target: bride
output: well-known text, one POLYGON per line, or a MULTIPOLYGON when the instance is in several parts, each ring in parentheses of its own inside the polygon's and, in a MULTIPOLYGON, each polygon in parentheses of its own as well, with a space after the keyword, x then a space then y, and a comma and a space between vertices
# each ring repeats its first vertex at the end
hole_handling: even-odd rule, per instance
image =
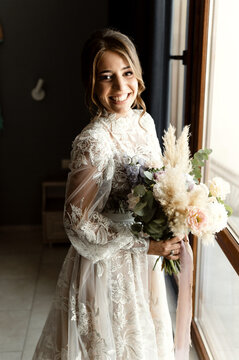
POLYGON ((130 191, 124 168, 125 158, 135 156, 144 159, 148 167, 161 167, 161 152, 152 118, 146 111, 141 95, 144 88, 139 60, 134 46, 127 36, 110 29, 104 29, 93 34, 84 47, 82 58, 82 74, 86 92, 86 102, 93 116, 91 121, 74 140, 67 184, 64 217, 64 225, 71 244, 58 279, 55 297, 47 320, 32 360, 66 359, 71 360, 174 360, 174 350, 171 323, 165 289, 164 276, 159 264, 153 272, 153 266, 158 255, 175 260, 180 257, 180 239, 176 238, 158 242, 142 237, 137 238, 130 231, 130 215, 119 213, 119 199, 130 191))

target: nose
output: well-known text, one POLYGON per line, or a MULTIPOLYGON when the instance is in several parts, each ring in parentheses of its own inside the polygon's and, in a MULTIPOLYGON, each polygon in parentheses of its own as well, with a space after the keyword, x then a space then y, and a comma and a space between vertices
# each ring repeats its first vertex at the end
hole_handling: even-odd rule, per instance
POLYGON ((113 88, 116 90, 123 90, 125 86, 125 79, 121 76, 115 76, 114 79, 113 84, 113 88))

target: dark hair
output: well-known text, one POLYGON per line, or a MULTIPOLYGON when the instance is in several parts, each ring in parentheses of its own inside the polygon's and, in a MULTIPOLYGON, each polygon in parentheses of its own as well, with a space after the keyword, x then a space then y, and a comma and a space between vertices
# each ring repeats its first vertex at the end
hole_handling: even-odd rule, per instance
POLYGON ((141 97, 141 93, 144 91, 145 87, 142 77, 142 70, 135 46, 131 40, 125 35, 115 30, 106 28, 105 29, 94 32, 85 44, 83 49, 81 61, 82 61, 82 78, 86 93, 85 94, 86 105, 92 114, 100 116, 104 109, 97 97, 95 93, 95 86, 96 72, 98 61, 105 51, 109 50, 115 52, 124 57, 129 63, 138 81, 138 92, 133 107, 142 108, 143 110, 141 117, 145 113, 146 107, 144 102, 141 97))

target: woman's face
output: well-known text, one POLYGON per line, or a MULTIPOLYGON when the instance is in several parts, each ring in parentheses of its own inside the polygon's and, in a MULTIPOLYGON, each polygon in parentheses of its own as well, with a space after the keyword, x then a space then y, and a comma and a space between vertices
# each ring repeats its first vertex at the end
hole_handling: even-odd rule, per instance
POLYGON ((138 90, 138 82, 127 60, 122 56, 115 52, 110 51, 106 51, 101 57, 98 63, 96 71, 96 77, 95 92, 100 102, 107 111, 111 113, 116 113, 117 118, 118 117, 126 115, 136 98, 138 90))

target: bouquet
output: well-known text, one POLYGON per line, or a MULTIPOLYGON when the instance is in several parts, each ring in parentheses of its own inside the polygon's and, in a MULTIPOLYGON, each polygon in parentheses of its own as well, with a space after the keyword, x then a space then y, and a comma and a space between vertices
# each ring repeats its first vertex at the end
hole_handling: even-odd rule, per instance
MULTIPOLYGON (((131 227, 131 230, 136 236, 143 235, 157 241, 165 240, 176 236, 182 239, 191 232, 194 235, 201 239, 204 244, 211 244, 214 240, 215 234, 226 227, 228 216, 232 214, 232 209, 224 203, 226 195, 230 192, 230 188, 229 184, 217 176, 209 182, 209 188, 205 184, 198 182, 201 178, 201 170, 212 151, 209 149, 199 150, 191 159, 188 142, 189 132, 189 127, 184 127, 181 136, 176 141, 175 130, 171 125, 163 137, 164 151, 162 157, 162 168, 150 168, 145 166, 145 161, 136 157, 130 158, 128 156, 125 166, 126 172, 131 188, 131 192, 127 195, 128 209, 131 211, 134 218, 134 222, 131 227)), ((180 260, 170 260, 163 258, 162 267, 169 274, 180 272, 180 260)), ((159 259, 158 257, 154 266, 155 267, 159 259)))

